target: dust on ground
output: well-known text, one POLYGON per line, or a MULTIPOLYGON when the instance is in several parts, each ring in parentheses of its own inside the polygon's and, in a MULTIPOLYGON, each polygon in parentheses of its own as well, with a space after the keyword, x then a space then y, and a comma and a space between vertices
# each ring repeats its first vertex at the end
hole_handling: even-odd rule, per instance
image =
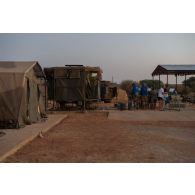
POLYGON ((72 162, 121 162, 195 162, 195 123, 186 124, 170 124, 166 123, 156 124, 142 124, 138 122, 132 123, 132 122, 109 120, 107 118, 107 112, 96 112, 82 113, 70 112, 68 117, 44 135, 44 138, 37 138, 28 144, 13 155, 7 158, 5 162, 72 162))

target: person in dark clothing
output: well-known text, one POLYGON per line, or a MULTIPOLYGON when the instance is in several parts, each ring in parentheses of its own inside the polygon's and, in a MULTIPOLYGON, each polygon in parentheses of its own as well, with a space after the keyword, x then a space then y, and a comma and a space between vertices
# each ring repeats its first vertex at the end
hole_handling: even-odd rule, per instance
POLYGON ((132 100, 133 107, 136 109, 139 109, 140 105, 140 96, 139 98, 140 89, 138 85, 139 84, 135 82, 134 84, 133 82, 132 91, 132 98, 133 102, 132 100))
POLYGON ((101 99, 103 100, 105 98, 106 92, 106 86, 102 85, 104 86, 101 86, 101 99))
POLYGON ((114 87, 112 93, 112 97, 117 97, 118 96, 117 87, 114 87))
POLYGON ((144 110, 148 105, 148 88, 146 84, 144 83, 143 82, 141 89, 141 106, 144 110))
POLYGON ((152 87, 148 95, 148 100, 149 108, 152 109, 156 109, 156 105, 158 97, 157 99, 157 91, 154 89, 152 87))
POLYGON ((168 85, 165 85, 164 92, 164 97, 165 105, 169 104, 171 100, 171 96, 169 96, 168 89, 168 85))

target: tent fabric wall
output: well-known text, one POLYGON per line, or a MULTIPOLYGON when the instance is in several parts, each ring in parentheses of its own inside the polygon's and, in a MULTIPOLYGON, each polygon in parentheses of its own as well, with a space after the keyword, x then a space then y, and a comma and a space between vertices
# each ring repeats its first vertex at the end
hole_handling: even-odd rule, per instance
POLYGON ((12 120, 16 121, 18 117, 19 109, 21 107, 17 106, 20 105, 23 91, 23 87, 22 86, 24 74, 6 73, 2 74, 0 74, 0 121, 8 120, 12 119, 12 120))
POLYGON ((37 78, 32 68, 28 73, 25 74, 25 81, 23 99, 23 105, 20 112, 21 114, 19 118, 22 121, 26 121, 29 123, 33 123, 39 121, 42 117, 46 116, 46 112, 45 108, 46 102, 45 96, 46 98, 45 84, 45 80, 43 80, 39 78, 37 78))
MULTIPOLYGON (((43 72, 41 77, 37 76, 34 67, 35 67, 41 71, 40 66, 37 62, 28 62, 28 67, 23 61, 21 64, 18 62, 16 63, 19 68, 20 72, 11 72, 11 68, 8 66, 8 70, 6 72, 6 62, 0 62, 0 123, 1 121, 0 127, 2 127, 3 122, 6 124, 15 124, 15 127, 20 127, 26 124, 33 123, 39 121, 41 117, 46 115, 45 104, 45 95, 46 97, 45 90, 45 80, 43 72), (20 67, 24 65, 25 69, 20 67)), ((15 63, 7 63, 12 65, 15 63)), ((14 66, 14 70, 18 70, 15 68, 14 66)), ((10 126, 13 127, 13 125, 10 126)), ((40 76, 40 71, 39 74, 40 76)))

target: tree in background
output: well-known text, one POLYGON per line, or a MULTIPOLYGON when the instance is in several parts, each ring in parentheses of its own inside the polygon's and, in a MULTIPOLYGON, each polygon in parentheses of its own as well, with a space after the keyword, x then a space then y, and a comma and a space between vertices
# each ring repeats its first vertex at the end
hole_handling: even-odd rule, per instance
MULTIPOLYGON (((146 80, 140 80, 140 84, 145 83, 146 83, 149 88, 153 88, 154 87, 156 89, 160 88, 159 87, 159 80, 155 80, 149 79, 151 80, 148 79, 144 79, 146 80)), ((164 84, 161 80, 160 82, 160 86, 163 87, 164 85, 164 84)))
POLYGON ((190 77, 190 78, 186 80, 186 83, 184 79, 183 83, 185 86, 185 83, 187 87, 193 92, 195 92, 195 77, 190 77))
POLYGON ((120 84, 120 88, 124 90, 128 93, 128 92, 130 89, 134 81, 130 80, 123 80, 120 84))
POLYGON ((187 82, 183 81, 184 86, 186 84, 187 87, 191 88, 194 93, 195 91, 195 77, 190 77, 190 78, 185 81, 187 82))
MULTIPOLYGON (((149 88, 153 88, 154 86, 154 89, 158 89, 159 87, 159 80, 153 80, 146 79, 144 80, 140 80, 139 83, 141 88, 142 83, 146 83, 146 84, 149 88)), ((135 82, 132 80, 123 80, 120 84, 120 88, 128 92, 131 88, 133 83, 135 82)), ((161 80, 160 82, 160 86, 163 87, 164 85, 164 84, 161 80)))
POLYGON ((185 87, 182 88, 181 93, 183 95, 189 95, 191 92, 191 90, 187 85, 185 89, 185 87))

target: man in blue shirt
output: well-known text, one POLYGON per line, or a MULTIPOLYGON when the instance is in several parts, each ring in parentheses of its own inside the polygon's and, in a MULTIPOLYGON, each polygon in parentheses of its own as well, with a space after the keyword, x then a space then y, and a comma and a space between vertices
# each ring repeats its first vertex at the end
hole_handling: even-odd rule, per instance
POLYGON ((141 89, 141 96, 145 96, 144 97, 148 96, 148 88, 146 84, 144 83, 143 82, 141 89))
POLYGON ((136 109, 138 109, 140 106, 139 96, 140 88, 138 87, 138 83, 135 82, 134 84, 133 82, 132 91, 133 102, 132 102, 134 106, 132 106, 136 109))
POLYGON ((139 94, 139 88, 137 83, 136 82, 134 83, 133 84, 132 92, 133 96, 138 96, 139 94))

